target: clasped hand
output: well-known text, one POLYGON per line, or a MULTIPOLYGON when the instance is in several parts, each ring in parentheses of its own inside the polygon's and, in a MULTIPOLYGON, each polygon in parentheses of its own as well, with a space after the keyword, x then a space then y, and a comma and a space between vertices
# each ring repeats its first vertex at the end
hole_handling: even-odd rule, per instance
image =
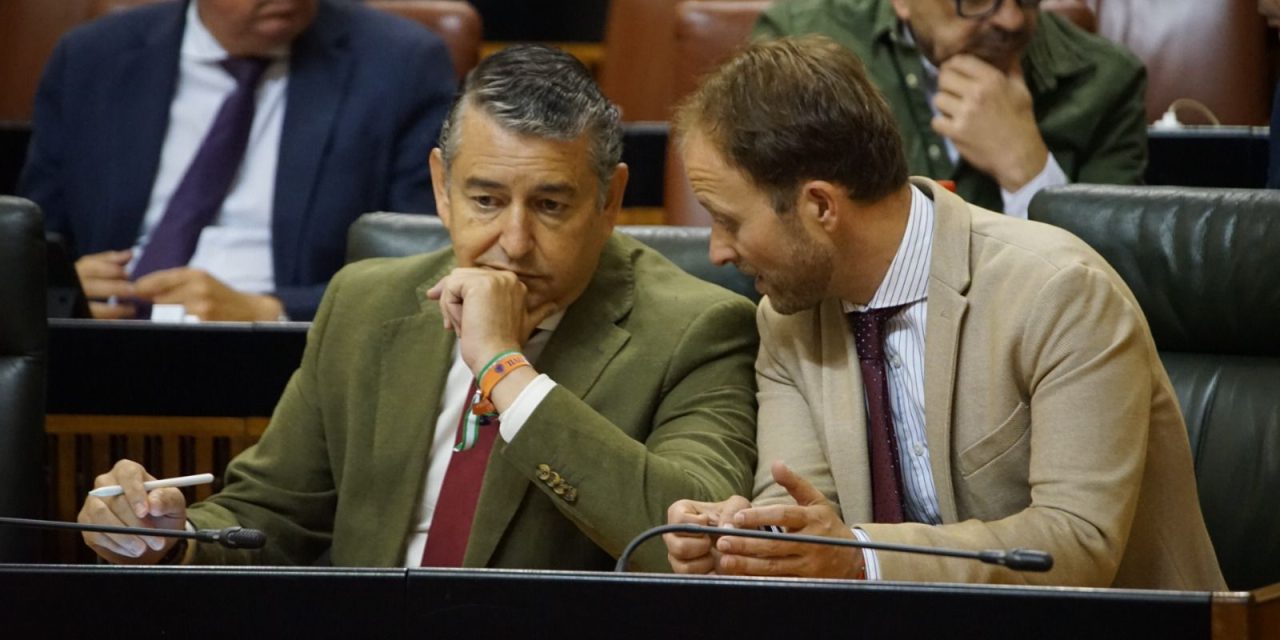
POLYGON ((454 331, 458 338, 461 356, 470 369, 478 375, 480 369, 494 356, 506 350, 520 349, 539 323, 556 311, 555 303, 547 302, 534 309, 526 308, 527 288, 513 272, 480 268, 456 268, 427 291, 427 298, 439 301, 445 329, 454 331))
MULTIPOLYGON (((683 533, 664 534, 669 560, 676 573, 841 578, 853 579, 863 572, 862 554, 856 549, 841 547, 738 537, 723 535, 713 542, 709 536, 683 533)), ((780 462, 775 462, 771 469, 774 479, 788 491, 797 504, 752 507, 745 497, 735 496, 725 501, 712 503, 682 500, 672 504, 668 511, 668 523, 755 529, 770 525, 779 526, 789 533, 850 539, 855 536, 841 520, 833 505, 811 484, 780 462)))

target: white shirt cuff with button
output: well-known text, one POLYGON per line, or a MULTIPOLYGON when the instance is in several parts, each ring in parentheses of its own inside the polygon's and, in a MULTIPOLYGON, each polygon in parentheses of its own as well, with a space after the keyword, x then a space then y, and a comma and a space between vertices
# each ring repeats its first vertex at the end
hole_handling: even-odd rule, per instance
MULTIPOLYGON (((878 557, 874 549, 861 549, 865 566, 865 580, 880 580, 880 571, 878 563, 878 557)), ((871 542, 869 535, 863 530, 854 526, 851 530, 854 536, 861 542, 871 542)))
POLYGON ((538 374, 518 395, 509 407, 500 416, 500 427, 499 432, 504 441, 509 443, 513 440, 535 410, 557 384, 545 374, 538 374))
POLYGON ((1016 192, 1011 192, 1001 189, 1004 214, 1021 219, 1027 219, 1030 202, 1035 194, 1046 188, 1068 184, 1069 180, 1052 154, 1050 152, 1045 166, 1040 173, 1016 192))

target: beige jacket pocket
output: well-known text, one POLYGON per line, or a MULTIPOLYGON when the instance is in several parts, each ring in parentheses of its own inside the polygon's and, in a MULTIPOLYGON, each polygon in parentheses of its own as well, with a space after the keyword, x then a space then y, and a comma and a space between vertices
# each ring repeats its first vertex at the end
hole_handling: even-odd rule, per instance
MULTIPOLYGON (((962 477, 967 479, 1008 453, 1027 436, 1030 424, 1030 415, 1029 406, 1024 402, 1020 402, 1011 415, 989 433, 959 453, 958 462, 962 477)), ((1021 449, 1026 449, 1025 444, 1021 449)))

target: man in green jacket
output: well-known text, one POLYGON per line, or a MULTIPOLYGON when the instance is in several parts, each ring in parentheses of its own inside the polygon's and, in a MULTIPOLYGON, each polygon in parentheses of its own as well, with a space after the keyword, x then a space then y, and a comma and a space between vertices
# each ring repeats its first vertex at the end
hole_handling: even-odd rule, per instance
POLYGON ((954 181, 958 194, 973 204, 1024 218, 1032 195, 1043 188, 1072 182, 1132 184, 1140 183, 1146 166, 1145 71, 1140 61, 1122 47, 1081 30, 1055 14, 1039 12, 1039 0, 789 0, 775 3, 762 17, 754 29, 757 38, 820 33, 837 41, 859 56, 899 122, 911 174, 954 181))
MULTIPOLYGON (((333 564, 365 566, 451 566, 605 570, 633 536, 664 521, 667 504, 689 494, 716 501, 750 489, 755 455, 753 362, 757 344, 750 301, 694 278, 641 244, 613 232, 627 178, 617 109, 605 99, 580 62, 545 47, 514 47, 489 58, 472 72, 430 159, 440 217, 454 241, 451 249, 411 258, 366 260, 342 270, 329 285, 302 358, 261 441, 230 464, 224 491, 188 509, 178 489, 144 490, 145 469, 125 460, 96 482, 125 488, 123 497, 86 499, 80 521, 168 528, 240 526, 263 530, 269 540, 262 550, 232 550, 201 542, 185 548, 166 539, 86 533, 86 543, 110 562, 310 564, 330 549, 333 564)), ((638 569, 662 570, 666 564, 661 544, 649 544, 633 560, 638 569)))

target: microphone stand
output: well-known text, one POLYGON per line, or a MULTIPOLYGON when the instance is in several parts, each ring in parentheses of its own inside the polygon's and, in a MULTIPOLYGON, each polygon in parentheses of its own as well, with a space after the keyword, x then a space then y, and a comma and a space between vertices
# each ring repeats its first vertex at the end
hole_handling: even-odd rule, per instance
POLYGON ((29 528, 85 531, 187 539, 208 543, 217 543, 228 548, 256 549, 264 546, 267 537, 261 531, 234 526, 221 529, 206 529, 193 531, 100 525, 6 517, 0 517, 0 525, 9 525, 29 528))
POLYGON ((625 547, 613 571, 624 574, 631 555, 640 544, 657 535, 676 532, 702 534, 717 538, 723 536, 731 536, 833 546, 847 547, 971 559, 1020 571, 1047 572, 1053 567, 1053 558, 1048 552, 1021 548, 1006 550, 993 549, 977 551, 928 547, 901 544, 826 537, 743 529, 731 529, 688 524, 669 524, 648 529, 637 536, 625 547))

